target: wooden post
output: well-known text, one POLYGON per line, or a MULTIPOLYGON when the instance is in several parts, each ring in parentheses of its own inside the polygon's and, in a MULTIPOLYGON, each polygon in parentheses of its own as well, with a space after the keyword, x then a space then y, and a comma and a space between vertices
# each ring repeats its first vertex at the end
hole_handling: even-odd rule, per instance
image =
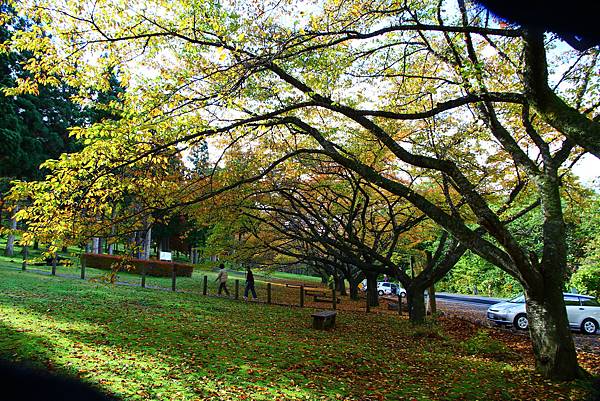
POLYGON ((271 304, 272 298, 272 287, 270 282, 268 283, 267 284, 267 303, 270 304, 271 304))
POLYGON ((86 260, 85 258, 81 258, 81 266, 80 277, 83 281, 85 278, 85 274, 86 260))
POLYGON ((235 282, 235 299, 238 300, 239 298, 239 279, 236 279, 235 282))
POLYGON ((142 288, 145 288, 146 284, 146 268, 145 263, 142 267, 142 272, 141 284, 142 288))
POLYGON ((371 290, 367 285, 366 298, 366 312, 369 313, 370 311, 369 294, 371 290))
POLYGON ((55 276, 56 274, 57 258, 56 253, 53 253, 52 262, 52 275, 55 276))
POLYGON ((304 307, 305 297, 304 299, 305 294, 304 285, 301 285, 300 288, 300 307, 304 307))
POLYGON ((26 244, 23 248, 23 256, 22 267, 22 271, 24 271, 26 270, 28 254, 28 247, 26 244))
POLYGON ((336 295, 335 283, 334 285, 334 288, 332 290, 332 301, 333 309, 336 310, 336 305, 337 301, 336 297, 337 293, 336 295))
POLYGON ((176 268, 173 262, 172 267, 172 291, 176 291, 176 268))
POLYGON ((207 283, 208 277, 205 275, 203 279, 203 295, 207 295, 207 283))

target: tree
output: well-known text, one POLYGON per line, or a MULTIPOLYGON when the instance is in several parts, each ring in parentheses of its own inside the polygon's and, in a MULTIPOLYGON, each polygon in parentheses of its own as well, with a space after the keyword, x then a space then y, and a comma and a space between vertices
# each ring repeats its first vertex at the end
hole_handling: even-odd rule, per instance
MULTIPOLYGON (((551 54, 541 33, 517 28, 501 28, 460 0, 456 7, 446 8, 444 2, 405 2, 386 4, 356 1, 327 3, 292 24, 282 20, 292 12, 294 4, 280 4, 268 13, 249 4, 242 10, 208 2, 184 6, 178 3, 162 4, 159 12, 114 6, 114 2, 94 1, 94 7, 69 10, 69 4, 49 10, 35 5, 29 10, 59 27, 66 40, 52 45, 68 47, 54 50, 30 32, 13 39, 13 47, 35 42, 32 60, 51 55, 75 54, 66 60, 53 57, 50 66, 62 61, 63 69, 30 67, 34 76, 42 81, 55 73, 80 84, 96 81, 94 71, 109 64, 126 64, 131 54, 165 51, 178 63, 169 63, 173 68, 158 67, 150 58, 139 61, 148 68, 162 71, 159 78, 134 89, 128 107, 128 123, 152 128, 163 139, 145 143, 136 154, 124 155, 132 162, 155 155, 164 156, 167 149, 212 135, 222 135, 223 141, 251 146, 255 140, 270 135, 275 148, 282 144, 292 144, 293 152, 319 152, 387 192, 406 199, 450 234, 452 240, 515 277, 525 288, 532 340, 538 369, 547 377, 569 379, 581 376, 562 298, 567 256, 564 219, 559 190, 561 183, 570 178, 563 171, 580 153, 576 144, 598 156, 600 122, 594 117, 598 106, 593 100, 598 78, 591 73, 575 75, 571 71, 593 71, 595 49, 586 54, 551 54), (400 170, 418 174, 424 182, 445 179, 463 207, 458 208, 377 169, 348 146, 347 138, 359 137, 373 149, 386 148, 394 158, 389 161, 400 170), (511 232, 509 223, 538 204, 543 213, 543 250, 540 258, 511 232), (409 138, 422 134, 430 126, 436 143, 444 143, 452 152, 437 154, 434 148, 410 146, 409 138), (110 51, 109 57, 86 69, 76 69, 87 52, 110 51), (562 55, 571 63, 562 79, 549 84, 548 65, 563 63, 562 55), (526 208, 513 208, 515 196, 526 208), (120 24, 113 24, 117 12, 120 24)), ((207 195, 186 197, 182 204, 202 201, 207 195)), ((266 167, 260 174, 241 180, 260 179, 272 167, 266 167)), ((31 90, 31 81, 19 82, 21 90, 31 90)), ((264 161, 278 164, 282 159, 269 158, 264 161)), ((116 132, 125 137, 124 123, 116 132)))

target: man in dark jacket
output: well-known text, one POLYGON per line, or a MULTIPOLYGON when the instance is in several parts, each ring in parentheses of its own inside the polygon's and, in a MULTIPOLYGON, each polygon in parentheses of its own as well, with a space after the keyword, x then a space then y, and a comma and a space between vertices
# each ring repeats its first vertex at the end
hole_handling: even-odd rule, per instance
POLYGON ((257 297, 254 285, 255 283, 253 274, 250 268, 251 267, 247 267, 247 272, 245 289, 244 294, 244 300, 248 300, 248 292, 251 291, 252 293, 253 300, 257 300, 257 297))

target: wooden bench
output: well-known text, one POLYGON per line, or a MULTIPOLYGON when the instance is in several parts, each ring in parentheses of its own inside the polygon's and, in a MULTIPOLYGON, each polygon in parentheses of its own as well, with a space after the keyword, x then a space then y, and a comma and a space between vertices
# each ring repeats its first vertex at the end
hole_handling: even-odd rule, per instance
MULTIPOLYGON (((332 303, 333 301, 333 299, 332 298, 328 298, 320 297, 316 295, 314 295, 313 298, 313 302, 315 302, 320 303, 318 302, 327 303, 332 303)), ((336 298, 336 304, 338 304, 342 301, 341 300, 340 298, 336 298)))
POLYGON ((306 290, 305 288, 305 294, 308 296, 326 296, 327 294, 328 293, 324 291, 306 290))
POLYGON ((333 311, 322 311, 311 314, 313 321, 313 329, 324 330, 335 327, 335 319, 337 312, 333 311))

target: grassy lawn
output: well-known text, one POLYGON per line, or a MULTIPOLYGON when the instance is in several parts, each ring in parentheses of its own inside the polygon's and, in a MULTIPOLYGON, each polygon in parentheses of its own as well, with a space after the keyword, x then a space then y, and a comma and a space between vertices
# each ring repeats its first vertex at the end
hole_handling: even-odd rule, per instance
POLYGON ((94 383, 125 400, 383 400, 495 400, 528 399, 562 400, 583 398, 585 389, 582 383, 560 384, 544 381, 531 371, 530 363, 521 359, 519 355, 481 332, 462 341, 444 331, 443 325, 415 328, 397 316, 339 312, 337 329, 329 332, 311 330, 310 315, 313 310, 239 302, 221 298, 203 297, 195 293, 170 292, 54 277, 18 271, 19 264, 0 259, 0 356, 10 360, 32 360, 41 365, 94 383))

